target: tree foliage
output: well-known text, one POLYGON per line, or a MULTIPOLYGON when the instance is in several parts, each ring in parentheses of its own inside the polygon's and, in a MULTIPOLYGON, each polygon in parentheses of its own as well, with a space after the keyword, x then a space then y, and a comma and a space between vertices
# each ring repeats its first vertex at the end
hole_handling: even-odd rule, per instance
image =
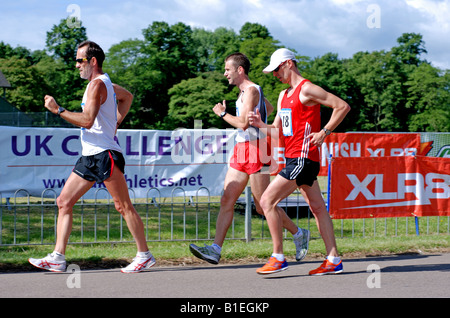
MULTIPOLYGON (((266 96, 272 104, 276 105, 279 92, 286 87, 271 75, 262 73, 262 69, 269 63, 271 54, 284 45, 273 37, 265 26, 255 23, 245 23, 238 32, 224 27, 211 30, 191 27, 181 22, 171 25, 165 22, 154 22, 143 30, 141 39, 128 39, 114 45, 106 52, 107 58, 103 67, 113 81, 129 89, 134 95, 133 105, 123 127, 139 129, 175 129, 179 127, 192 128, 195 120, 202 120, 203 128, 229 128, 226 124, 212 112, 212 106, 226 99, 229 112, 234 112, 237 89, 229 86, 223 74, 225 58, 230 54, 238 51, 247 55, 251 62, 250 79, 262 86, 266 96)), ((422 35, 414 33, 404 33, 397 39, 397 45, 389 50, 366 52, 357 52, 350 58, 342 59, 332 52, 313 58, 298 54, 299 68, 303 76, 348 102, 353 109, 339 127, 339 131, 450 131, 450 71, 434 67, 422 57, 427 53, 422 35)), ((48 32, 45 50, 31 51, 23 47, 14 48, 0 41, 0 68, 14 88, 7 90, 7 99, 23 112, 43 112, 43 95, 48 94, 55 96, 59 103, 73 110, 80 110, 80 102, 86 83, 75 68, 74 58, 78 44, 87 39, 87 30, 81 25, 75 28, 69 26, 64 18, 48 32)), ((325 123, 331 114, 330 108, 323 107, 322 116, 325 123)))

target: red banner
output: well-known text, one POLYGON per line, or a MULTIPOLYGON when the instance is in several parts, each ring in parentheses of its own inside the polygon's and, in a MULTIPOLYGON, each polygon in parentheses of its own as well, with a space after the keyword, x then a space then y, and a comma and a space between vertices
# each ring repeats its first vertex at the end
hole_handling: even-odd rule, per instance
MULTIPOLYGON (((328 176, 328 159, 331 153, 334 159, 340 157, 349 158, 374 157, 403 156, 408 156, 415 155, 426 156, 431 148, 431 143, 421 143, 420 134, 416 133, 333 133, 326 138, 324 143, 321 148, 321 165, 320 176, 328 176)), ((273 145, 272 152, 275 161, 278 163, 278 172, 284 167, 284 145, 283 136, 281 135, 279 140, 273 145)))
POLYGON ((372 157, 406 156, 417 155, 425 156, 430 149, 424 145, 421 145, 420 134, 414 133, 334 133, 326 138, 321 150, 321 168, 320 175, 324 176, 328 175, 328 159, 331 154, 335 158, 340 157, 349 158, 372 157))
POLYGON ((331 192, 330 215, 336 219, 386 217, 429 216, 450 216, 450 159, 444 158, 414 156, 406 157, 354 158, 333 158, 331 170, 331 192))

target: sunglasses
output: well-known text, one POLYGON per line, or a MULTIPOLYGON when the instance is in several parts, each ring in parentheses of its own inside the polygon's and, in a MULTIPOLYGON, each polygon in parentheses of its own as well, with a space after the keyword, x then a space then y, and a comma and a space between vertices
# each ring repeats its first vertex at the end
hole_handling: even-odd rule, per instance
POLYGON ((85 61, 88 61, 92 58, 82 58, 78 59, 76 59, 74 60, 78 63, 81 63, 85 61))
POLYGON ((278 72, 280 70, 281 66, 285 64, 287 61, 287 60, 283 62, 275 69, 274 68, 274 72, 278 72))

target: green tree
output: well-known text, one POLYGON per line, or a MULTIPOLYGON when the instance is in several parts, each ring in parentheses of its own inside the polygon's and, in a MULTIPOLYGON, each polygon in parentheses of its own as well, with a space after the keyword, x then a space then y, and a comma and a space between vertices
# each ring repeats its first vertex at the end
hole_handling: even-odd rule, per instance
POLYGON ((403 33, 397 40, 398 46, 391 48, 392 55, 397 58, 399 63, 407 65, 417 66, 423 62, 420 57, 422 54, 426 54, 425 43, 423 39, 422 35, 414 33, 403 33))
POLYGON ((77 46, 83 41, 87 40, 87 35, 86 28, 82 26, 81 21, 79 21, 80 27, 70 27, 66 19, 62 19, 58 25, 53 25, 51 31, 47 32, 46 43, 47 50, 52 53, 54 57, 61 59, 69 68, 74 66, 74 60, 76 56, 77 46))
POLYGON ((7 59, 0 59, 0 67, 2 71, 7 78, 13 88, 6 91, 6 100, 23 112, 41 112, 43 107, 43 102, 45 94, 45 90, 48 89, 43 75, 36 66, 32 66, 30 62, 27 59, 14 56, 7 59))
POLYGON ((140 128, 165 129, 173 123, 167 115, 169 101, 168 90, 176 84, 185 79, 195 77, 197 73, 198 59, 195 44, 192 38, 192 29, 181 22, 171 26, 165 22, 155 22, 143 31, 144 40, 128 40, 112 47, 108 55, 108 60, 105 70, 111 73, 113 81, 129 88, 135 97, 133 107, 129 115, 128 122, 132 123, 133 127, 140 128))
POLYGON ((224 60, 228 55, 239 51, 240 40, 237 34, 231 29, 220 27, 213 31, 209 31, 197 28, 193 30, 192 37, 196 47, 198 64, 198 72, 218 71, 222 72, 224 67, 224 60))
MULTIPOLYGON (((323 88, 327 91, 339 97, 348 103, 352 107, 352 111, 348 114, 342 123, 338 126, 338 131, 345 131, 354 130, 358 115, 358 110, 363 100, 363 98, 356 82, 347 70, 346 64, 349 60, 342 60, 338 58, 338 54, 332 53, 328 53, 320 57, 317 57, 310 62, 304 72, 304 76, 310 80, 315 84, 323 88)), ((332 110, 327 107, 322 107, 322 121, 324 125, 330 118, 332 110)))
POLYGON ((371 53, 358 53, 354 55, 352 60, 348 64, 348 70, 359 87, 363 96, 363 102, 359 109, 359 115, 356 123, 362 130, 381 131, 400 131, 404 129, 401 125, 401 116, 403 116, 399 110, 404 103, 402 91, 402 83, 395 59, 393 59, 391 53, 383 51, 376 51, 371 53))
POLYGON ((239 33, 241 41, 243 41, 251 39, 259 38, 263 39, 272 38, 268 29, 264 26, 260 24, 247 22, 241 28, 239 33))
POLYGON ((206 72, 197 77, 185 80, 173 86, 169 91, 170 100, 169 107, 169 115, 173 122, 172 130, 179 127, 190 128, 194 128, 194 120, 202 120, 203 128, 229 128, 229 125, 217 116, 212 110, 215 104, 227 100, 227 110, 231 113, 235 113, 235 96, 225 77, 220 72, 206 72))
POLYGON ((21 59, 25 59, 31 62, 32 62, 31 54, 30 50, 27 49, 21 46, 16 46, 18 47, 14 48, 12 46, 1 41, 0 44, 0 58, 5 59, 12 58, 10 57, 15 57, 21 59))
POLYGON ((145 128, 147 124, 142 115, 145 111, 142 105, 142 96, 145 96, 146 92, 151 89, 151 82, 147 80, 141 80, 146 76, 145 73, 148 72, 147 67, 144 63, 143 53, 144 41, 136 39, 124 40, 118 44, 112 46, 106 54, 103 70, 109 74, 113 82, 118 84, 129 90, 134 96, 133 104, 125 121, 122 123, 121 128, 145 128))
POLYGON ((440 132, 446 132, 450 131, 450 71, 443 72, 427 63, 422 63, 409 75, 409 79, 405 84, 408 88, 408 94, 406 107, 412 110, 408 122, 408 127, 409 131, 440 132))
POLYGON ((77 48, 79 44, 87 39, 86 28, 82 26, 81 20, 78 24, 81 26, 73 28, 69 26, 66 19, 61 19, 59 24, 52 27, 51 31, 47 32, 46 44, 46 48, 55 61, 53 66, 46 64, 45 65, 52 74, 49 74, 49 84, 51 88, 48 94, 53 95, 60 104, 65 106, 70 110, 79 110, 81 101, 86 84, 85 80, 81 79, 79 75, 79 71, 75 68, 75 60, 77 48))

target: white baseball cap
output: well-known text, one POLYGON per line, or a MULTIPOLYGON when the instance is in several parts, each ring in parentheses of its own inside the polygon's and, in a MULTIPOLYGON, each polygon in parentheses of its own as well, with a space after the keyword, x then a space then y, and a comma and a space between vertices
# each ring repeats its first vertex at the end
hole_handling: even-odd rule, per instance
POLYGON ((262 71, 265 73, 270 73, 274 71, 280 64, 288 60, 293 60, 298 63, 298 59, 296 59, 295 54, 291 51, 285 48, 282 48, 277 50, 273 53, 271 57, 269 66, 268 66, 262 71))

